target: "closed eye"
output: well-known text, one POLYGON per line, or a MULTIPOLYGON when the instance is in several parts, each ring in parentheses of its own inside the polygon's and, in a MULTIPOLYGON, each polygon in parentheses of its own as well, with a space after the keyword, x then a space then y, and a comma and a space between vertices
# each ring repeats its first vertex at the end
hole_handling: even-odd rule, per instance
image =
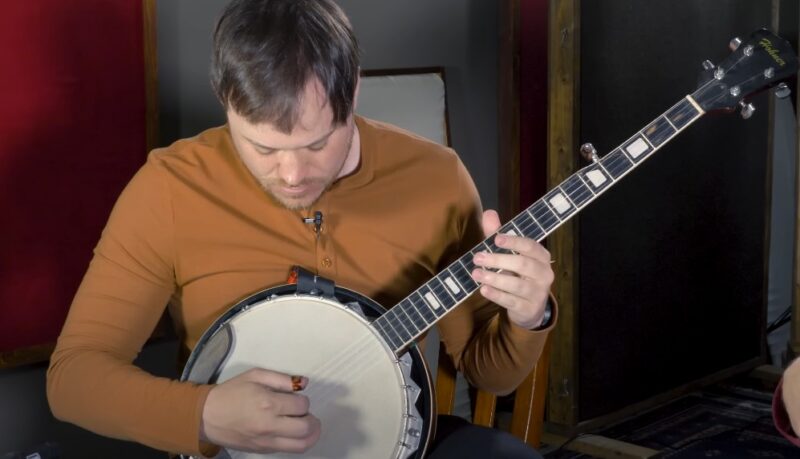
POLYGON ((319 151, 323 149, 327 144, 327 137, 323 142, 319 142, 308 146, 307 148, 312 151, 319 151))

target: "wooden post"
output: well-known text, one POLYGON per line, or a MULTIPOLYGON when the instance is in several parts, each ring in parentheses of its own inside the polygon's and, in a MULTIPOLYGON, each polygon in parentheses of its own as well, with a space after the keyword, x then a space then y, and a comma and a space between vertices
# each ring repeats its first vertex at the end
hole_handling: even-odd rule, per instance
POLYGON ((519 82, 519 0, 506 0, 498 3, 500 22, 498 45, 498 177, 498 190, 499 214, 504 222, 520 211, 520 152, 519 125, 520 121, 519 82))
MULTIPOLYGON (((549 8, 548 61, 548 188, 555 186, 577 169, 578 132, 579 108, 578 104, 580 35, 579 18, 579 0, 551 0, 549 8)), ((548 423, 574 426, 578 422, 577 401, 577 304, 577 223, 573 220, 564 225, 550 236, 548 246, 555 261, 554 268, 556 275, 554 293, 559 303, 559 322, 552 336, 549 395, 548 423)))

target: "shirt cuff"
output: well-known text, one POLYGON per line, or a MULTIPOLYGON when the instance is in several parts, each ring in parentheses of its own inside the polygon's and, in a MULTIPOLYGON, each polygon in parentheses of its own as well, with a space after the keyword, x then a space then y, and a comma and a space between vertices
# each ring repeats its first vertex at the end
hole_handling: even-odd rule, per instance
POLYGON ((548 332, 557 324, 558 312, 557 302, 552 294, 550 294, 545 308, 549 308, 550 312, 549 319, 547 316, 547 310, 546 310, 544 319, 542 324, 536 327, 529 329, 519 326, 508 320, 511 330, 517 334, 537 334, 543 332, 548 332))
POLYGON ((197 445, 195 454, 199 453, 200 457, 211 458, 217 456, 221 449, 220 447, 211 443, 201 440, 200 433, 203 418, 202 418, 204 406, 210 391, 214 386, 212 385, 201 385, 202 391, 197 402, 195 414, 196 420, 196 435, 197 435, 195 444, 197 445))

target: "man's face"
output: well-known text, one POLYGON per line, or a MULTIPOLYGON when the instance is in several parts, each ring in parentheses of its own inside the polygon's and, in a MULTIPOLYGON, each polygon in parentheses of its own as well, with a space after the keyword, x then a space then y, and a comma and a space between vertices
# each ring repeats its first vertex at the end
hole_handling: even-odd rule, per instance
POLYGON ((300 118, 290 133, 282 133, 270 123, 251 124, 230 108, 227 113, 229 126, 234 144, 241 159, 252 174, 266 191, 278 202, 289 209, 309 208, 335 180, 354 171, 361 155, 352 114, 344 125, 332 126, 333 115, 322 88, 315 80, 306 85, 300 107, 300 118))

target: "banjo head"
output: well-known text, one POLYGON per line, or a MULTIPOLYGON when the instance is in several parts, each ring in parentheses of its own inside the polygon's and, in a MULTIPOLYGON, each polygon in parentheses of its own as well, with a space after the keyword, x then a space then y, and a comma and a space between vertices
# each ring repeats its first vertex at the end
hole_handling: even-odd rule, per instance
MULTIPOLYGON (((206 332, 191 355, 181 379, 201 383, 222 383, 252 368, 263 368, 309 378, 309 383, 302 394, 310 398, 310 412, 320 419, 322 432, 318 443, 304 454, 258 454, 226 449, 219 456, 239 459, 296 458, 336 458, 361 459, 422 457, 431 428, 432 406, 429 375, 416 346, 399 360, 352 302, 347 306, 336 300, 311 295, 287 293, 285 286, 262 292, 241 302, 222 317, 206 332)), ((377 315, 374 302, 367 305, 367 312, 377 315)), ((361 307, 365 298, 353 293, 361 307)))

